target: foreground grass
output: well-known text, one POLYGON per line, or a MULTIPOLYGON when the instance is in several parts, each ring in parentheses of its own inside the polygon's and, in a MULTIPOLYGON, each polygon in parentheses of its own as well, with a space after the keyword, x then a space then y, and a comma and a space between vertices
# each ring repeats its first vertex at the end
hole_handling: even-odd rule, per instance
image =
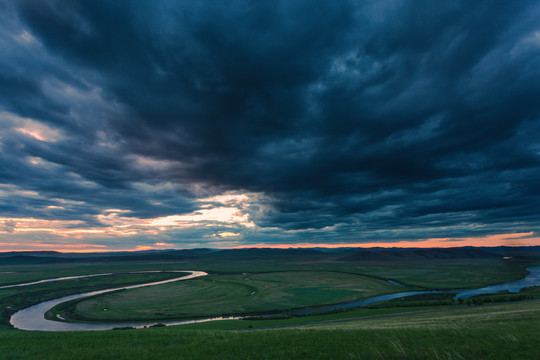
MULTIPOLYGON (((390 317, 357 321, 350 321, 339 323, 330 323, 309 325, 302 325, 298 328, 323 329, 338 329, 342 330, 363 329, 387 329, 391 328, 408 329, 416 328, 428 330, 445 329, 460 329, 481 324, 486 327, 501 328, 511 324, 527 323, 531 321, 537 322, 533 328, 540 328, 540 301, 530 301, 528 302, 510 303, 499 305, 490 305, 439 309, 435 312, 429 312, 416 314, 408 316, 390 317)), ((521 331, 530 331, 531 329, 524 326, 521 331)), ((536 335, 540 342, 540 336, 536 334, 536 335)))
POLYGON ((415 326, 402 327, 411 319, 392 318, 371 322, 358 322, 354 327, 350 327, 351 323, 335 324, 333 328, 262 330, 251 332, 239 332, 188 330, 178 327, 137 330, 78 333, 6 332, 0 334, 0 359, 111 359, 322 359, 536 359, 538 354, 540 323, 540 302, 526 303, 492 306, 481 308, 482 315, 478 315, 478 308, 462 310, 461 315, 443 317, 438 314, 425 315, 422 324, 414 320, 415 326))
POLYGON ((385 315, 402 314, 411 312, 433 310, 429 307, 418 307, 414 308, 387 308, 379 309, 357 308, 346 311, 337 311, 313 315, 299 316, 294 316, 283 318, 271 318, 267 319, 260 317, 241 319, 243 320, 229 320, 215 321, 192 324, 182 325, 182 329, 209 330, 246 330, 271 327, 292 326, 298 326, 315 322, 331 321, 358 318, 371 317, 385 315))
MULTIPOLYGON (((328 359, 535 359, 540 341, 540 302, 532 302, 463 309, 445 312, 312 325, 304 323, 311 321, 337 320, 349 317, 405 311, 414 309, 360 309, 346 313, 330 314, 313 317, 258 321, 217 322, 197 325, 122 331, 57 333, 10 331, 0 332, 0 359, 183 359, 287 359, 291 358, 328 359), (279 324, 296 324, 296 328, 235 332, 215 330, 279 324)), ((283 299, 298 298, 311 301, 314 296, 320 296, 320 300, 326 302, 325 296, 346 297, 359 290, 356 280, 347 281, 343 276, 320 278, 321 283, 314 285, 307 275, 304 280, 289 276, 292 271, 348 272, 351 280, 360 274, 371 275, 374 282, 393 279, 410 285, 439 288, 474 287, 512 280, 524 276, 524 264, 496 260, 464 260, 394 263, 345 263, 338 261, 310 257, 301 259, 289 258, 266 260, 237 260, 225 259, 209 262, 188 260, 174 263, 149 262, 137 263, 58 265, 43 265, 27 267, 1 267, 0 282, 9 283, 50 277, 113 271, 184 269, 215 271, 228 269, 228 273, 220 273, 224 297, 231 290, 239 291, 229 300, 233 305, 238 298, 248 299, 265 291, 275 297, 272 301, 279 302, 280 290, 283 299), (266 278, 264 273, 246 281, 241 272, 278 271, 282 271, 284 285, 272 282, 276 277, 266 278)), ((56 297, 59 291, 77 291, 83 284, 65 283, 68 288, 59 289, 57 284, 13 290, 4 290, 0 295, 2 309, 22 307, 22 303, 12 302, 18 299, 36 301, 42 296, 56 297), (27 297, 31 293, 37 297, 27 297)), ((209 276, 208 281, 190 295, 202 296, 207 285, 209 290, 206 301, 212 301, 212 295, 217 293, 209 276)), ((160 286, 151 290, 162 292, 149 299, 154 301, 171 290, 160 286)), ((170 296, 164 304, 179 308, 186 302, 170 301, 170 296)), ((96 282, 99 278, 94 278, 89 286, 107 286, 96 282)), ((128 280, 122 276, 115 281, 122 282, 128 280)), ((197 308, 197 301, 193 300, 193 309, 197 308)))

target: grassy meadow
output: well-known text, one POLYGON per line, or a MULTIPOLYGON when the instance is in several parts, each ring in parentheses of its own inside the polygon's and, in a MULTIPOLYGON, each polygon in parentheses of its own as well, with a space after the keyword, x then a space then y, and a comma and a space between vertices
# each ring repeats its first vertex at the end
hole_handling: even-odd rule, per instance
POLYGON ((177 327, 154 328, 134 330, 62 333, 32 332, 0 332, 0 359, 116 359, 439 359, 536 359, 538 354, 538 333, 540 329, 540 302, 532 302, 481 308, 471 308, 446 314, 438 313, 406 317, 350 322, 294 328, 240 332, 235 331, 193 330, 177 327))
POLYGON ((176 359, 181 358, 262 359, 293 358, 329 359, 479 359, 533 359, 540 340, 540 301, 521 301, 540 298, 540 288, 529 288, 517 294, 482 295, 465 302, 451 301, 452 289, 473 288, 520 279, 526 274, 526 267, 540 264, 539 258, 534 256, 505 259, 501 256, 450 257, 398 254, 394 260, 385 257, 366 260, 342 252, 282 251, 237 251, 233 252, 208 252, 171 257, 158 256, 116 257, 111 259, 89 258, 33 263, 33 258, 4 262, 0 256, 0 286, 66 276, 114 272, 113 275, 39 284, 0 290, 0 359, 176 359), (77 320, 115 322, 138 320, 158 321, 238 314, 253 314, 356 300, 380 294, 420 289, 443 289, 449 292, 393 300, 361 308, 299 316, 254 317, 243 320, 228 320, 177 326, 130 330, 50 333, 22 331, 10 328, 9 316, 17 310, 45 300, 82 292, 160 280, 179 276, 166 270, 200 270, 208 272, 208 276, 191 280, 106 294, 61 306, 58 310, 64 317, 77 320), (129 271, 165 270, 161 273, 129 273, 129 271))
POLYGON ((97 297, 76 303, 64 317, 86 320, 92 319, 102 321, 142 320, 155 319, 159 320, 228 315, 247 313, 259 313, 328 304, 347 301, 387 293, 401 291, 403 288, 380 279, 376 279, 355 274, 321 271, 282 271, 284 272, 247 273, 231 275, 217 274, 183 282, 172 283, 157 287, 140 288, 97 297))

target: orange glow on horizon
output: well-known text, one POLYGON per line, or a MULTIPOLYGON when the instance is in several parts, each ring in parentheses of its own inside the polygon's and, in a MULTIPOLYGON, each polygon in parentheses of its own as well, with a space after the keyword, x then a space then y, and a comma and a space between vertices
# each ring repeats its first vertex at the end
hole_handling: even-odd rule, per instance
POLYGON ((63 253, 87 253, 110 252, 125 252, 166 249, 173 249, 174 245, 170 243, 158 242, 151 245, 138 245, 133 248, 113 249, 109 248, 107 245, 89 244, 64 244, 42 243, 31 243, 25 244, 0 242, 0 252, 44 251, 53 251, 63 253), (2 247, 7 247, 9 248, 2 249, 2 247))
POLYGON ((258 248, 273 248, 277 249, 300 248, 341 248, 345 247, 358 248, 372 248, 376 247, 389 248, 445 248, 470 246, 477 247, 516 246, 540 246, 540 237, 530 237, 534 232, 528 233, 499 234, 482 237, 454 238, 433 238, 424 240, 414 241, 384 242, 354 243, 338 243, 334 244, 326 243, 307 243, 285 244, 270 244, 262 243, 229 247, 232 249, 258 248))
POLYGON ((30 243, 26 244, 14 243, 10 243, 0 242, 0 247, 12 247, 5 249, 1 249, 0 252, 7 252, 30 251, 54 251, 61 252, 80 253, 103 252, 112 251, 108 249, 106 245, 88 244, 63 244, 41 243, 30 243))
MULTIPOLYGON (((265 248, 281 249, 296 248, 341 248, 345 247, 356 248, 372 248, 376 247, 387 248, 445 248, 470 246, 474 247, 519 246, 540 246, 540 237, 534 236, 534 232, 521 233, 497 234, 480 237, 450 238, 432 238, 415 241, 383 242, 353 243, 307 243, 275 244, 261 243, 241 245, 225 244, 218 242, 206 243, 215 249, 232 249, 265 248)), ((0 252, 23 251, 51 251, 77 253, 135 251, 170 249, 181 249, 172 243, 162 242, 157 242, 147 245, 135 245, 120 249, 113 245, 102 245, 87 243, 51 243, 31 242, 27 243, 13 242, 0 242, 0 252)), ((205 246, 201 243, 192 243, 182 249, 205 246)))

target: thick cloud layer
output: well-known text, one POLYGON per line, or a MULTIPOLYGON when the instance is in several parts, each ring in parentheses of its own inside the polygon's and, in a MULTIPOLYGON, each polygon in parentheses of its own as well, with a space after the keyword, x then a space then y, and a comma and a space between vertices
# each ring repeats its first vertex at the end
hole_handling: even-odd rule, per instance
MULTIPOLYGON (((260 242, 410 240, 434 237, 463 237, 497 233, 536 232, 540 221, 540 34, 538 2, 444 1, 314 2, 297 0, 277 2, 235 1, 172 1, 168 2, 110 1, 3 1, 0 6, 2 56, 0 60, 1 160, 0 185, 4 195, 0 208, 3 217, 82 221, 85 227, 105 226, 102 216, 107 209, 120 209, 135 220, 186 214, 217 206, 199 199, 226 194, 250 194, 239 211, 248 215, 256 230, 240 227, 229 232, 242 235, 242 243, 260 242)), ((218 231, 208 224, 191 237, 183 233, 169 234, 169 240, 192 239, 218 231)))

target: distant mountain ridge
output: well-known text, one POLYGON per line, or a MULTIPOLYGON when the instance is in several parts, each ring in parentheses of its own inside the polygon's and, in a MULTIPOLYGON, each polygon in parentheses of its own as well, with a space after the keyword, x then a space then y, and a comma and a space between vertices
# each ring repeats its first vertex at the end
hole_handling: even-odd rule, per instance
POLYGON ((459 259, 469 259, 540 256, 540 246, 524 247, 468 247, 446 248, 336 248, 329 249, 321 248, 290 248, 286 249, 266 248, 222 249, 155 250, 99 253, 64 253, 52 251, 34 251, 6 252, 0 253, 0 265, 33 264, 39 264, 65 262, 87 262, 130 261, 175 261, 202 258, 259 258, 264 259, 273 257, 296 256, 300 257, 313 255, 332 256, 338 261, 350 262, 359 261, 401 261, 459 259))
POLYGON ((341 258, 340 260, 347 261, 372 260, 390 261, 393 260, 426 260, 449 259, 468 259, 491 258, 500 258, 502 255, 475 248, 466 247, 464 248, 429 248, 400 250, 388 251, 364 250, 341 258))

